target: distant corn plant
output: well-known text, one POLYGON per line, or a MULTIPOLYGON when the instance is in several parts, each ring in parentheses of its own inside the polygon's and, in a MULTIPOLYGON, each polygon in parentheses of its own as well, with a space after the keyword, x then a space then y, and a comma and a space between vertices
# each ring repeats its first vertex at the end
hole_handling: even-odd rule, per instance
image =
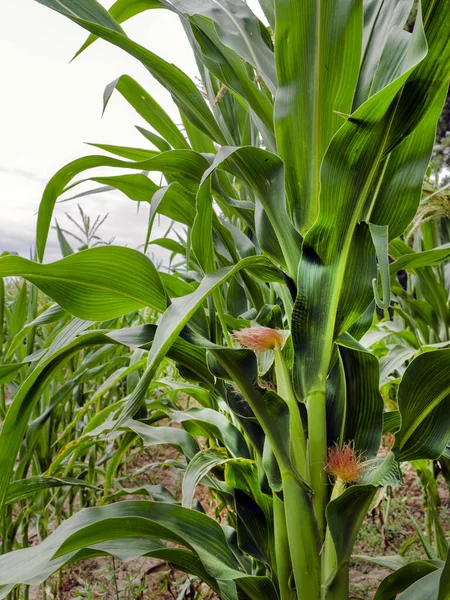
MULTIPOLYGON (((398 411, 386 412, 380 390, 379 360, 359 342, 373 322, 375 305, 387 311, 398 270, 432 269, 450 256, 448 246, 413 251, 399 239, 416 213, 450 73, 450 0, 344 0, 340 2, 313 0, 259 0, 266 22, 260 21, 242 0, 118 0, 108 12, 94 0, 39 0, 91 32, 83 51, 99 36, 136 57, 171 94, 183 122, 184 134, 139 83, 124 74, 105 88, 104 105, 117 90, 153 129, 138 129, 157 150, 97 144, 115 157, 100 155, 81 158, 61 169, 48 184, 40 205, 37 228, 38 263, 9 255, 0 259, 0 276, 24 276, 77 318, 38 361, 17 390, 5 418, 0 439, 0 504, 6 501, 15 463, 35 401, 61 364, 87 346, 117 344, 149 349, 145 372, 133 390, 86 435, 135 435, 150 443, 169 443, 186 455, 182 505, 172 501, 135 501, 84 510, 65 522, 39 546, 10 553, 0 558, 0 582, 3 595, 19 583, 39 582, 63 565, 84 557, 108 553, 124 558, 145 555, 163 558, 205 581, 222 599, 343 600, 349 597, 349 563, 356 536, 379 487, 398 483, 402 461, 438 459, 445 450, 450 434, 450 351, 443 346, 418 350, 398 385, 398 411), (42 263, 54 206, 79 173, 94 167, 112 167, 139 172, 90 178, 151 206, 147 248, 156 214, 164 215, 188 228, 186 241, 152 240, 183 256, 175 272, 159 273, 144 253, 113 246, 91 248, 50 264, 42 263), (201 78, 200 87, 174 66, 128 38, 119 24, 146 9, 169 9, 179 16, 196 58, 201 78), (184 379, 196 384, 203 407, 181 411, 167 403, 145 402, 148 390, 165 355, 175 360, 184 379), (80 333, 79 322, 111 320, 145 306, 161 314, 158 325, 80 333), (229 525, 222 525, 193 506, 194 490, 199 481, 208 485, 226 509, 229 525), (395 431, 395 445, 386 458, 377 458, 383 431, 395 431), (166 184, 158 187, 146 173, 161 172, 166 184), (167 416, 184 429, 154 425, 167 416), (201 450, 197 437, 207 441, 201 450)), ((423 598, 448 599, 450 561, 439 558, 405 564, 382 583, 375 598, 423 598)), ((441 333, 448 340, 448 320, 441 333)))
MULTIPOLYGON (((441 264, 437 268, 424 265, 411 269, 397 280, 393 280, 392 293, 392 305, 362 338, 361 342, 380 358, 380 388, 389 411, 385 424, 388 432, 397 433, 401 423, 398 408, 398 390, 401 379, 414 357, 422 352, 447 347, 449 342, 450 309, 447 300, 450 290, 449 265, 441 264)), ((403 254, 413 255, 419 252, 445 251, 450 244, 450 232, 448 214, 445 209, 449 202, 447 193, 433 188, 427 180, 423 190, 423 199, 405 238, 410 242, 410 246, 398 239, 391 245, 391 256, 398 258, 403 254)), ((428 557, 445 559, 448 551, 448 545, 439 514, 441 502, 437 481, 438 474, 442 476, 450 487, 450 442, 441 454, 436 460, 412 460, 412 466, 417 470, 424 489, 423 503, 425 515, 425 537, 419 529, 417 534, 428 557)), ((415 529, 417 524, 413 521, 415 529)))

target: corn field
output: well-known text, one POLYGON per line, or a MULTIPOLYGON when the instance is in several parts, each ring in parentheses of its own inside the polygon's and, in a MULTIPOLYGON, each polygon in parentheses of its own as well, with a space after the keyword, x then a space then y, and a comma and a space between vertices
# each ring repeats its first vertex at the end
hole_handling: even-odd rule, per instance
MULTIPOLYGON (((0 258, 0 500, 1 519, 0 598, 28 599, 34 586, 41 586, 41 597, 74 598, 64 591, 63 574, 83 560, 110 557, 114 564, 151 557, 184 575, 172 598, 238 600, 348 600, 359 597, 354 590, 354 561, 389 570, 369 595, 375 600, 450 600, 449 530, 442 499, 450 487, 450 208, 446 170, 431 161, 437 124, 447 97, 450 74, 450 0, 259 0, 260 20, 244 0, 118 0, 107 10, 96 0, 37 0, 89 34, 78 55, 101 38, 137 59, 170 95, 179 112, 179 123, 137 81, 125 74, 106 86, 103 103, 119 93, 144 123, 141 148, 96 143, 97 151, 63 166, 46 185, 37 214, 35 252, 31 260, 4 251, 0 258), (150 10, 168 10, 178 15, 198 65, 198 82, 125 34, 126 21, 150 10), (383 532, 397 516, 393 497, 405 488, 405 473, 413 474, 422 498, 420 522, 411 516, 413 532, 398 551, 365 555, 354 551, 371 513, 383 515, 383 532), (101 218, 91 224, 85 212, 90 196, 114 189, 137 204, 149 225, 138 250, 100 241, 101 218), (79 229, 63 229, 54 219, 55 204, 69 196, 83 202, 79 229), (52 263, 45 259, 50 228, 56 228, 62 258, 52 263), (171 255, 163 266, 148 257, 153 243, 171 255), (162 215, 172 223, 165 237, 155 238, 155 222, 162 215), (179 475, 179 490, 169 489, 162 475, 167 467, 179 475), (89 192, 76 193, 89 182, 89 192)), ((151 594, 144 580, 140 586, 81 597, 163 598, 171 583, 151 594)))

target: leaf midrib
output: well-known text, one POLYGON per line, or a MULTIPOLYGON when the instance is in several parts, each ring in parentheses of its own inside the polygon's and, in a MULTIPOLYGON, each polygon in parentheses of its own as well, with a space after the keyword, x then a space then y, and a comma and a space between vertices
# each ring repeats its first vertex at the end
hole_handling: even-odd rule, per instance
POLYGON ((68 283, 74 285, 79 285, 98 290, 103 292, 107 292, 115 295, 121 297, 128 298, 145 306, 148 304, 143 300, 121 291, 119 291, 115 288, 111 288, 97 284, 62 277, 45 275, 26 273, 24 273, 20 276, 26 279, 40 279, 63 282, 68 283))
POLYGON ((347 262, 351 245, 356 227, 360 219, 360 214, 364 207, 378 169, 380 159, 383 155, 392 124, 395 117, 399 101, 403 87, 396 93, 397 105, 392 112, 390 119, 383 136, 383 141, 379 148, 378 152, 370 173, 359 196, 347 233, 344 245, 337 264, 331 287, 332 291, 330 295, 331 299, 327 316, 327 322, 325 330, 328 338, 322 345, 323 351, 320 358, 319 369, 319 373, 317 381, 321 382, 322 388, 325 383, 334 340, 337 312, 339 305, 347 262))

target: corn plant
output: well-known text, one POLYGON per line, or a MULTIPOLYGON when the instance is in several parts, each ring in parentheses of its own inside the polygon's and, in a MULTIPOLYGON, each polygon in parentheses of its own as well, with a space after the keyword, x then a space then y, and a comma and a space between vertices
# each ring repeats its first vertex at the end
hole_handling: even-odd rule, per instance
MULTIPOLYGON (((398 280, 393 280, 391 314, 387 314, 366 333, 361 342, 372 350, 380 359, 380 389, 390 410, 386 430, 396 434, 400 425, 397 399, 399 382, 412 359, 420 353, 448 346, 450 315, 446 298, 449 292, 448 265, 422 266, 402 275, 398 280)), ((427 181, 419 209, 405 237, 411 244, 407 245, 397 239, 399 254, 404 250, 409 253, 434 251, 439 247, 445 250, 449 243, 448 219, 447 215, 449 200, 446 192, 434 189, 427 181)), ((449 548, 443 532, 438 513, 441 503, 436 480, 440 473, 450 485, 450 447, 448 443, 440 457, 435 461, 419 460, 412 461, 412 465, 417 471, 424 490, 425 536, 418 534, 424 545, 427 555, 445 557, 449 548)))
MULTIPOLYGON (((380 390, 379 359, 359 342, 373 322, 375 305, 387 311, 398 271, 435 267, 450 256, 448 246, 414 251, 399 238, 415 216, 450 73, 450 0, 304 0, 260 0, 264 23, 240 0, 118 0, 108 12, 95 0, 38 0, 91 32, 81 52, 100 37, 136 57, 171 95, 179 111, 183 132, 140 84, 124 74, 105 88, 104 103, 117 91, 151 127, 138 129, 154 149, 96 144, 110 155, 90 155, 64 166, 47 185, 40 206, 37 225, 37 262, 9 255, 0 259, 0 276, 25 277, 77 318, 38 361, 16 392, 7 413, 0 438, 0 505, 5 504, 15 463, 34 403, 59 366, 86 347, 119 344, 148 350, 145 371, 134 389, 109 413, 103 413, 88 436, 139 436, 150 444, 166 442, 179 448, 186 457, 182 504, 171 501, 132 501, 85 509, 66 521, 38 547, 5 554, 0 561, 0 581, 4 595, 17 584, 42 580, 66 563, 107 552, 122 558, 143 555, 160 557, 205 581, 222 599, 348 599, 349 563, 355 538, 379 487, 399 481, 401 461, 438 459, 444 451, 450 435, 450 351, 444 347, 420 349, 401 377, 395 415, 386 412, 380 390), (91 180, 149 205, 148 249, 154 220, 159 213, 187 227, 186 242, 158 241, 184 257, 174 272, 160 273, 144 253, 114 246, 90 248, 48 265, 42 262, 54 207, 59 196, 81 182, 73 180, 85 170, 98 167, 124 169, 124 174, 90 176, 91 180), (145 10, 166 9, 178 14, 195 55, 202 81, 199 87, 177 68, 127 37, 121 23, 145 10), (152 401, 148 391, 165 356, 177 361, 181 375, 202 390, 203 408, 184 410, 152 401), (81 323, 110 320, 147 306, 161 315, 157 325, 81 332, 81 323), (193 494, 199 481, 208 485, 226 509, 227 526, 194 509, 193 494), (383 428, 390 419, 397 422, 394 447, 386 458, 377 458, 383 428), (183 425, 183 429, 155 425, 166 416, 183 425), (159 187, 147 173, 160 172, 166 181, 159 187)), ((380 585, 376 598, 433 598, 449 598, 450 561, 442 558, 405 564, 380 585)))

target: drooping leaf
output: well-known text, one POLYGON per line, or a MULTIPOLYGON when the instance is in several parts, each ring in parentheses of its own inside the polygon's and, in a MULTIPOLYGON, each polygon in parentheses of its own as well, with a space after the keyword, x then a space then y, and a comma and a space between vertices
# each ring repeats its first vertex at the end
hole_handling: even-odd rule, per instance
POLYGON ((190 462, 185 472, 182 487, 182 505, 187 508, 192 508, 192 504, 196 486, 208 474, 210 470, 219 465, 223 465, 229 458, 225 448, 217 448, 213 447, 200 451, 190 462))
POLYGON ((437 567, 425 561, 416 561, 402 567, 386 577, 381 583, 377 590, 373 600, 395 600, 398 594, 402 592, 416 581, 429 574, 437 570, 437 567))
POLYGON ((34 494, 46 489, 56 488, 65 486, 70 487, 84 487, 94 489, 96 489, 96 486, 86 481, 80 479, 66 478, 59 478, 44 476, 34 476, 24 479, 11 481, 8 488, 8 492, 6 498, 6 504, 14 503, 24 498, 29 498, 34 494))
POLYGON ((444 450, 448 441, 448 433, 450 429, 450 350, 446 349, 421 354, 412 361, 406 370, 399 387, 398 398, 398 403, 401 416, 401 429, 396 435, 396 449, 399 460, 432 459, 438 458, 444 450))
POLYGON ((165 61, 147 49, 131 40, 121 32, 121 28, 106 10, 97 2, 90 0, 88 5, 94 5, 96 10, 86 11, 86 0, 80 3, 76 0, 36 0, 39 2, 66 16, 92 33, 121 48, 139 60, 151 73, 172 95, 173 99, 198 128, 219 143, 225 143, 222 133, 200 92, 193 81, 176 66, 165 61), (102 7, 102 15, 98 15, 97 7, 102 7))
POLYGON ((221 42, 236 52, 241 57, 251 64, 263 78, 273 94, 277 86, 277 79, 275 68, 273 51, 270 46, 270 37, 266 34, 266 39, 263 38, 264 27, 243 0, 209 0, 205 1, 179 0, 171 0, 174 7, 179 11, 192 17, 201 16, 211 20, 214 24, 221 42))
MULTIPOLYGON (((142 171, 160 171, 166 176, 172 174, 192 192, 196 192, 201 178, 204 172, 209 166, 209 162, 201 155, 191 150, 175 150, 161 153, 157 153, 150 159, 134 161, 125 161, 107 156, 91 155, 73 161, 59 170, 48 183, 44 191, 39 208, 36 234, 38 257, 42 261, 44 253, 55 204, 59 196, 68 189, 68 185, 76 175, 86 170, 102 166, 124 168, 142 171)), ((151 187, 151 182, 146 184, 145 188, 151 187)))
POLYGON ((19 276, 23 277, 38 287, 52 298, 67 311, 81 318, 93 320, 104 320, 116 317, 148 305, 159 312, 163 312, 166 306, 166 295, 158 274, 152 262, 144 255, 134 250, 116 246, 102 246, 77 253, 50 264, 39 264, 17 256, 7 256, 0 258, 0 277, 19 276))
POLYGON ((439 591, 439 586, 442 573, 440 569, 430 573, 419 579, 397 597, 398 600, 434 600, 438 597, 439 591))
POLYGON ((243 259, 234 266, 220 269, 209 274, 204 278, 198 288, 191 294, 174 299, 172 303, 163 315, 154 338, 148 361, 148 366, 141 380, 129 398, 121 418, 122 422, 133 416, 139 408, 145 393, 156 372, 159 365, 183 329, 208 296, 223 283, 236 273, 245 268, 259 269, 262 277, 264 272, 269 276, 266 269, 272 270, 270 261, 263 257, 256 256, 243 259))
POLYGON ((152 97, 149 93, 132 78, 127 75, 123 75, 106 86, 104 94, 104 110, 114 90, 117 90, 150 125, 174 148, 189 148, 189 145, 184 137, 167 113, 152 97))
POLYGON ((252 600, 264 597, 275 600, 277 595, 271 581, 264 577, 253 577, 238 570, 238 566, 228 546, 222 529, 218 523, 201 512, 186 509, 175 504, 143 501, 118 502, 106 507, 85 509, 66 521, 39 546, 10 553, 0 558, 0 585, 16 584, 23 581, 27 582, 47 576, 67 562, 81 549, 95 547, 105 542, 122 538, 157 539, 162 538, 186 546, 194 551, 207 573, 218 581, 219 594, 226 600, 237 600, 237 593, 233 580, 239 581, 239 586, 243 588, 252 600), (25 560, 28 568, 22 568, 25 560))

